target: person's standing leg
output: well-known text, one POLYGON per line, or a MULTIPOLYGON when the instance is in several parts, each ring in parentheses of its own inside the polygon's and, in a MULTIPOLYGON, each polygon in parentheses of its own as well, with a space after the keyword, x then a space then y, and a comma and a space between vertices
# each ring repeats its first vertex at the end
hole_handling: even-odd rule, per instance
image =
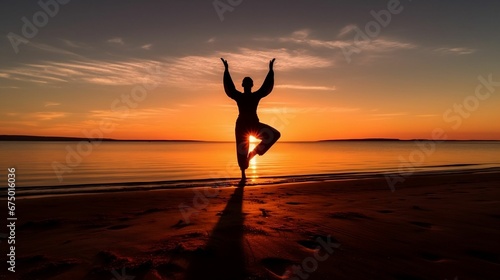
POLYGON ((238 164, 240 168, 242 175, 242 179, 246 179, 245 172, 245 171, 248 167, 248 162, 247 158, 248 156, 249 142, 247 130, 245 125, 239 124, 237 122, 235 130, 236 144, 237 156, 238 164))
POLYGON ((267 124, 259 123, 257 129, 258 133, 255 137, 261 140, 261 141, 248 156, 247 161, 249 161, 257 154, 261 156, 266 153, 277 140, 281 137, 281 133, 277 130, 267 124))

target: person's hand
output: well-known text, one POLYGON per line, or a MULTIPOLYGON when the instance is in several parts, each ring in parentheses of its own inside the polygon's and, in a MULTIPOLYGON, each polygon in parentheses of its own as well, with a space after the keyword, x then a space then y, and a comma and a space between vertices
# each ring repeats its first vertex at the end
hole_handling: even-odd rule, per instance
POLYGON ((270 61, 269 65, 269 69, 272 70, 273 70, 273 65, 275 61, 275 58, 274 58, 270 61))
POLYGON ((226 70, 228 69, 228 64, 226 59, 225 61, 222 57, 221 59, 224 65, 226 70))

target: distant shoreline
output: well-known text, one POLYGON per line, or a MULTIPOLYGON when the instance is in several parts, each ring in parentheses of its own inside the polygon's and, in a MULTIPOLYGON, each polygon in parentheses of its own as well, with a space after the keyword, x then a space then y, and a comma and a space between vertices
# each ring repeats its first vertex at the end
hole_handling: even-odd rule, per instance
MULTIPOLYGON (((230 143, 234 141, 221 141, 201 140, 179 139, 148 140, 140 139, 124 139, 102 138, 67 137, 61 136, 43 136, 21 135, 0 135, 0 141, 50 141, 52 142, 57 141, 63 142, 72 141, 86 141, 93 142, 91 141, 100 142, 102 141, 107 142, 179 142, 202 143, 230 143)), ((387 138, 355 138, 351 139, 330 139, 307 141, 283 141, 283 142, 306 143, 331 142, 360 141, 367 142, 396 141, 437 141, 430 139, 409 139, 387 138)), ((478 142, 485 142, 500 141, 497 139, 483 140, 485 139, 469 139, 465 140, 461 139, 449 139, 441 141, 446 142, 469 142, 473 141, 478 142)))

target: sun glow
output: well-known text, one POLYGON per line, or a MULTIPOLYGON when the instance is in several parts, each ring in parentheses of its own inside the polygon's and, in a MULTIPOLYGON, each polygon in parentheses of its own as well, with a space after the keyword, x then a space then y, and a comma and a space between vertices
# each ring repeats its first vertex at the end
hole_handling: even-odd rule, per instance
POLYGON ((252 145, 252 143, 254 144, 259 142, 259 139, 254 137, 255 136, 249 136, 249 141, 252 145))
MULTIPOLYGON (((256 147, 260 140, 256 138, 253 136, 249 136, 249 151, 254 151, 252 150, 256 147)), ((255 159, 258 157, 254 156, 250 161, 249 163, 249 167, 254 170, 256 169, 257 160, 255 159)))

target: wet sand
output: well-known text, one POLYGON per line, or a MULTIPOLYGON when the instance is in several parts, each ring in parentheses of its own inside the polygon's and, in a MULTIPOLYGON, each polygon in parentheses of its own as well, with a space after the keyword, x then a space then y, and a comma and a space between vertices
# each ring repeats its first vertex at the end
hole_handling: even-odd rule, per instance
MULTIPOLYGON (((124 192, 24 199, 17 200, 16 257, 16 273, 7 272, 7 279, 270 279, 498 279, 500 272, 500 173, 456 175, 413 175, 398 185, 392 193, 384 178, 295 183, 261 186, 124 192)), ((0 245, 3 253, 7 251, 5 238, 0 245)))

